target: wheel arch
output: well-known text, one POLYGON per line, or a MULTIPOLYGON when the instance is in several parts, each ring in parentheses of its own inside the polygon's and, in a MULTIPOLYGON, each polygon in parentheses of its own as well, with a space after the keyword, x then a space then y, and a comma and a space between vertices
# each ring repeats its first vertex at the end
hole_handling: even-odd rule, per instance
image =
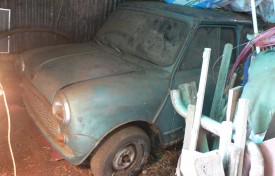
POLYGON ((147 130, 149 124, 145 122, 135 121, 136 122, 130 122, 120 125, 109 132, 103 138, 97 145, 90 155, 90 165, 92 172, 96 175, 113 175, 110 173, 116 173, 119 175, 126 175, 130 174, 136 175, 142 169, 149 159, 150 155, 151 145, 152 141, 149 136, 151 132, 147 130))
POLYGON ((141 128, 148 136, 151 142, 151 146, 158 146, 160 143, 161 142, 159 136, 159 129, 156 127, 157 126, 146 121, 142 121, 138 120, 139 121, 135 121, 127 122, 125 123, 115 127, 109 131, 100 139, 98 141, 95 147, 90 153, 86 159, 90 159, 90 158, 104 142, 104 141, 109 138, 107 137, 114 133, 124 128, 126 128, 130 126, 135 126, 141 128))

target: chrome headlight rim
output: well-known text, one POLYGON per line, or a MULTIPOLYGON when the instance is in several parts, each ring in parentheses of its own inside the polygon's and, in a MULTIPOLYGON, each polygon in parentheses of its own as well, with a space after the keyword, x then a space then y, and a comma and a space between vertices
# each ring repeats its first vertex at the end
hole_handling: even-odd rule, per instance
POLYGON ((52 112, 54 117, 64 124, 64 125, 69 124, 71 118, 70 107, 68 101, 66 97, 63 93, 60 92, 56 94, 53 100, 52 107, 52 112), (57 114, 60 114, 60 111, 62 111, 63 116, 61 117, 57 114), (56 106, 60 106, 59 108, 56 106), (61 107, 63 108, 60 108, 61 107))

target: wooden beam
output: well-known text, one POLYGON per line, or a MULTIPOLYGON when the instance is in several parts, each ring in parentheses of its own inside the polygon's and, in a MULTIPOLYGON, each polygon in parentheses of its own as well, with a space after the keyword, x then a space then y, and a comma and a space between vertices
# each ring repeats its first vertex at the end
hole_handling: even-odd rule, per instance
POLYGON ((194 151, 183 149, 182 152, 179 166, 182 173, 182 175, 189 176, 210 176, 208 175, 215 176, 224 176, 224 172, 222 163, 219 155, 219 151, 217 150, 211 151, 206 153, 202 153, 194 151))
POLYGON ((241 147, 237 147, 236 145, 232 144, 230 146, 229 144, 228 155, 228 165, 226 169, 225 167, 226 173, 226 175, 229 176, 237 176, 238 170, 239 160, 242 149, 241 147))
POLYGON ((228 162, 228 149, 231 143, 233 128, 233 123, 229 121, 223 121, 221 125, 221 132, 219 146, 219 151, 221 158, 223 162, 223 165, 226 166, 228 162))
POLYGON ((209 147, 207 137, 206 130, 201 127, 199 132, 198 141, 198 148, 197 146, 198 151, 203 152, 201 153, 209 152, 209 147))
POLYGON ((222 60, 219 72, 217 83, 213 100, 210 115, 210 117, 217 120, 219 113, 220 115, 222 111, 222 107, 224 106, 224 104, 222 105, 221 102, 223 98, 226 82, 228 73, 231 56, 233 45, 229 43, 227 44, 226 44, 224 48, 222 60))
POLYGON ((201 71, 199 87, 197 97, 196 107, 194 120, 193 124, 191 140, 189 149, 195 151, 197 146, 197 141, 199 133, 200 125, 200 121, 202 113, 203 104, 204 98, 205 90, 207 79, 209 63, 210 59, 211 49, 209 48, 205 48, 203 54, 202 70, 201 71))
POLYGON ((249 110, 249 100, 240 98, 242 99, 239 99, 238 108, 234 123, 235 127, 235 134, 234 145, 241 148, 240 158, 239 159, 238 172, 237 176, 242 176, 243 164, 244 151, 245 147, 247 132, 247 122, 249 110))
POLYGON ((196 83, 194 82, 189 82, 191 83, 180 84, 178 88, 180 89, 182 98, 183 99, 183 103, 187 106, 190 104, 194 105, 196 104, 197 94, 197 90, 196 83))
POLYGON ((226 121, 232 121, 233 119, 236 108, 237 103, 242 91, 242 86, 237 86, 237 87, 230 89, 229 92, 227 108, 226 117, 226 121))
POLYGON ((184 137, 183 148, 185 149, 189 149, 190 145, 190 144, 192 133, 193 122, 195 113, 195 106, 191 104, 188 107, 186 122, 185 132, 184 137))

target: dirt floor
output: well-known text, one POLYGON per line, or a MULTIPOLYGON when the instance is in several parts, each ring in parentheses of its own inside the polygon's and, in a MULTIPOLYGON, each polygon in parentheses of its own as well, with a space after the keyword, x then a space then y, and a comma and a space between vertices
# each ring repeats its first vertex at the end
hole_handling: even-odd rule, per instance
MULTIPOLYGON (((9 88, 6 91, 8 99, 11 117, 11 142, 14 154, 17 170, 17 175, 22 176, 50 176, 54 175, 58 176, 67 175, 65 176, 86 175, 92 175, 89 169, 89 163, 79 166, 75 166, 70 164, 64 160, 55 161, 53 156, 57 156, 47 141, 45 140, 32 121, 23 105, 21 98, 21 91, 15 83, 19 80, 13 80, 5 82, 13 82, 13 84, 7 84, 4 86, 9 88)), ((180 145, 166 150, 153 149, 151 153, 150 159, 148 164, 138 176, 171 176, 175 174, 175 169, 180 150, 180 145)), ((0 176, 13 176, 13 167, 7 140, 8 128, 8 122, 6 112, 3 101, 3 97, 0 97, 0 176)))

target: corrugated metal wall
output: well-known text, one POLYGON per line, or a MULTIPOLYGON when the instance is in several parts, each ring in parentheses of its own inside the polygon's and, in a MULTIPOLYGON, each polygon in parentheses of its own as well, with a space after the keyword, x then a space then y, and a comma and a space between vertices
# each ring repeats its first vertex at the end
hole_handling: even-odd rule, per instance
MULTIPOLYGON (((26 27, 34 27, 32 28, 43 27, 56 29, 59 31, 71 33, 75 42, 82 41, 86 41, 92 39, 97 31, 112 11, 116 8, 118 4, 126 0, 0 0, 0 8, 7 8, 11 9, 11 29, 26 27)), ((65 43, 68 41, 63 38, 50 33, 32 32, 20 33, 11 36, 11 53, 18 53, 31 48, 56 44, 65 43)))
MULTIPOLYGON (((1 31, 5 31, 9 30, 10 11, 9 10, 0 8, 0 33, 1 31)), ((9 42, 8 38, 4 38, 0 39, 0 53, 9 53, 9 42)))

